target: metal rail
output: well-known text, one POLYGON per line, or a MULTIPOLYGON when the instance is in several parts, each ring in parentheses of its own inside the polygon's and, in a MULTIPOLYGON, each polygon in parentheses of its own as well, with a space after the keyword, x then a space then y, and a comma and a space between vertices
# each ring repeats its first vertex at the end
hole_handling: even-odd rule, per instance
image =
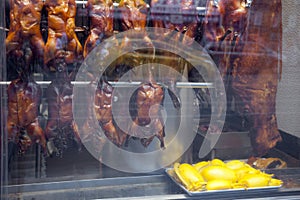
MULTIPOLYGON (((201 196, 189 196, 180 188, 166 176, 163 174, 144 175, 114 178, 94 179, 64 181, 50 182, 41 182, 28 184, 12 185, 5 186, 5 188, 8 192, 8 197, 14 197, 18 194, 19 199, 33 199, 37 197, 47 200, 54 199, 101 199, 105 198, 110 199, 172 199, 220 199, 251 199, 251 200, 264 198, 273 199, 299 199, 300 192, 300 188, 287 188, 283 187, 277 190, 251 190, 239 191, 223 194, 225 193, 207 193, 201 196)), ((293 169, 285 169, 279 170, 274 174, 281 173, 284 177, 290 174, 299 175, 299 168, 295 168, 293 169)))
MULTIPOLYGON (((181 88, 212 88, 214 87, 213 83, 199 82, 177 82, 176 85, 176 87, 181 88)), ((133 87, 142 84, 142 82, 138 81, 127 82, 119 81, 109 81, 110 84, 114 87, 133 87)), ((74 85, 87 85, 91 83, 88 81, 72 81, 70 82, 74 85)), ((52 82, 50 81, 37 81, 35 82, 41 85, 48 85, 52 82)), ((0 81, 0 85, 8 85, 12 82, 10 81, 0 81)), ((157 83, 162 85, 164 85, 161 83, 157 83)))

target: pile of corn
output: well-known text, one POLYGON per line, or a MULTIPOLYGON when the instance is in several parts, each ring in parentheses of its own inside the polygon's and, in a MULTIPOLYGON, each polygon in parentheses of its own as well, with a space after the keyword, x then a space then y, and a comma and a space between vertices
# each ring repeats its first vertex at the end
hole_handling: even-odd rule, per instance
POLYGON ((193 165, 186 163, 175 163, 173 169, 167 172, 172 176, 184 186, 187 190, 192 191, 216 190, 220 190, 242 188, 248 189, 249 188, 265 187, 270 186, 278 186, 282 185, 282 181, 278 179, 273 178, 273 174, 268 174, 261 171, 252 167, 244 162, 239 160, 233 160, 226 163, 219 159, 214 159, 210 161, 204 161, 197 163, 193 165))

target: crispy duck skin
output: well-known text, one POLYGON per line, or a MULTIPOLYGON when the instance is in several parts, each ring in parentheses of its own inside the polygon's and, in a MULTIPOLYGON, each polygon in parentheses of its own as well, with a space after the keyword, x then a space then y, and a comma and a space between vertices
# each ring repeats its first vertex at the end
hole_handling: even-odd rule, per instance
POLYGON ((210 2, 208 10, 214 10, 214 14, 219 13, 222 19, 222 23, 217 25, 207 20, 205 36, 207 44, 212 41, 207 47, 223 53, 217 56, 213 56, 219 68, 226 86, 228 95, 232 95, 236 103, 237 110, 249 123, 250 133, 252 145, 255 156, 260 156, 264 155, 280 141, 282 140, 278 130, 276 118, 275 107, 277 87, 281 71, 281 44, 282 38, 281 15, 281 0, 267 1, 262 1, 254 0, 249 8, 245 7, 244 2, 235 0, 221 0, 218 5, 214 6, 210 2), (255 15, 258 14, 262 15, 258 24, 255 15))
POLYGON ((121 12, 120 16, 121 26, 122 31, 133 29, 139 30, 144 28, 146 27, 147 17, 147 4, 142 0, 121 0, 119 3, 119 8, 121 8, 121 12))
POLYGON ((64 56, 65 62, 68 64, 73 64, 81 61, 82 57, 82 47, 76 35, 75 30, 75 25, 76 5, 75 0, 46 0, 45 4, 48 14, 48 36, 45 48, 44 61, 45 64, 50 71, 55 71, 54 60, 60 56, 64 56))
POLYGON ((9 85, 7 89, 8 97, 8 108, 7 125, 8 137, 9 141, 15 142, 19 145, 21 152, 25 152, 28 148, 33 142, 39 143, 42 147, 45 153, 47 153, 46 148, 46 141, 45 137, 44 132, 39 123, 38 117, 39 113, 39 109, 41 98, 41 88, 32 78, 28 77, 25 78, 21 77, 20 78, 13 80, 9 85))
MULTIPOLYGON (((112 95, 113 89, 111 85, 105 80, 101 79, 96 90, 95 101, 95 109, 96 117, 100 125, 108 139, 112 142, 118 146, 122 146, 125 142, 128 136, 128 135, 121 130, 117 125, 115 125, 112 113, 112 95)), ((142 1, 129 1, 125 0, 119 2, 119 7, 121 11, 119 16, 121 27, 121 31, 125 31, 131 29, 141 29, 145 27, 146 23, 146 14, 140 12, 146 8, 146 4, 142 1)), ((128 55, 122 56, 118 59, 116 59, 112 65, 113 69, 114 67, 113 73, 118 71, 120 72, 124 72, 125 68, 128 69, 136 66, 140 64, 140 60, 136 52, 132 52, 128 55)), ((126 40, 129 38, 124 38, 119 45, 120 45, 120 49, 123 48, 131 48, 131 41, 126 40)), ((102 21, 105 17, 101 16, 93 19, 102 21)), ((100 32, 100 36, 105 33, 105 29, 103 33, 103 27, 101 27, 100 32)), ((110 77, 115 77, 112 79, 116 79, 115 74, 109 74, 110 77)), ((100 28, 101 23, 96 25, 100 28)), ((144 34, 140 37, 146 37, 144 34)), ((111 31, 112 29, 108 30, 111 31)))
MULTIPOLYGON (((164 89, 154 81, 150 68, 140 87, 136 90, 135 96, 131 103, 135 105, 135 109, 133 119, 129 124, 127 134, 141 139, 142 144, 146 147, 150 144, 154 137, 156 137, 160 140, 161 148, 165 148, 164 141, 164 127, 162 119, 160 115, 160 106, 164 97, 164 89)), ((146 32, 143 31, 147 24, 147 15, 148 11, 147 4, 141 0, 121 0, 119 4, 121 29, 123 32, 132 29, 137 30, 135 37, 140 39, 145 45, 145 50, 133 50, 127 55, 122 57, 118 62, 121 63, 125 63, 132 68, 154 61, 143 56, 143 54, 154 55, 154 49, 151 41, 146 32)), ((130 48, 132 41, 125 37, 120 46, 123 48, 130 48)))
POLYGON ((101 79, 98 85, 96 90, 94 102, 94 106, 96 117, 107 138, 112 142, 118 146, 122 146, 125 142, 127 138, 127 135, 114 124, 114 122, 112 112, 112 99, 113 87, 106 81, 101 79))
MULTIPOLYGON (((204 28, 204 34, 202 44, 205 48, 209 50, 210 54, 215 62, 217 64, 226 89, 227 105, 225 105, 225 102, 220 102, 218 110, 222 111, 226 106, 229 106, 232 100, 231 89, 231 83, 230 74, 232 70, 232 64, 231 64, 233 57, 231 53, 233 51, 238 51, 237 46, 241 37, 245 33, 248 9, 244 6, 246 5, 243 1, 237 0, 227 0, 213 1, 211 0, 207 2, 207 12, 205 17, 204 28)), ((219 94, 221 96, 226 94, 220 91, 219 94)))
POLYGON ((87 105, 87 114, 86 119, 81 129, 80 130, 82 143, 88 144, 92 144, 92 145, 94 149, 100 156, 100 157, 97 159, 101 161, 101 154, 103 148, 106 142, 106 138, 101 134, 101 132, 98 127, 99 127, 96 122, 95 124, 94 116, 94 112, 96 116, 98 106, 96 105, 95 104, 95 100, 93 92, 96 90, 94 90, 97 86, 97 84, 93 81, 92 80, 86 91, 87 105))
POLYGON ((151 19, 153 27, 165 28, 171 30, 171 31, 175 30, 181 33, 182 33, 191 38, 195 38, 197 33, 196 28, 197 30, 197 24, 199 21, 196 12, 196 2, 193 0, 184 0, 180 1, 180 5, 174 5, 174 1, 173 0, 169 0, 163 1, 163 5, 161 0, 154 0, 152 1, 151 2, 151 19), (179 14, 179 19, 177 18, 173 18, 175 17, 174 13, 164 13, 164 15, 160 14, 162 13, 157 13, 156 10, 161 9, 162 5, 164 8, 178 6, 176 10, 170 11, 175 12, 177 17, 179 14))
MULTIPOLYGON (((144 1, 140 0, 120 0, 118 10, 119 10, 118 17, 120 27, 120 31, 136 30, 135 35, 136 38, 139 38, 145 42, 145 47, 151 46, 151 41, 148 36, 143 30, 146 26, 147 20, 147 5, 144 1)), ((124 38, 119 45, 121 49, 126 49, 129 53, 123 56, 116 60, 115 64, 116 68, 122 68, 126 67, 129 68, 133 68, 140 65, 144 63, 145 61, 139 53, 139 52, 132 49, 133 43, 128 37, 124 37, 124 38)), ((122 71, 122 69, 118 69, 116 70, 122 71)))
POLYGON ((161 148, 165 148, 164 141, 164 135, 165 137, 163 120, 160 111, 160 106, 162 105, 164 97, 164 91, 162 86, 158 85, 154 79, 152 75, 151 69, 149 69, 148 78, 147 82, 141 84, 137 91, 135 99, 136 109, 134 119, 130 127, 129 128, 129 132, 131 136, 137 137, 142 139, 141 142, 146 148, 156 136, 161 144, 161 148))
MULTIPOLYGON (((248 8, 245 7, 245 2, 238 0, 221 0, 216 2, 211 0, 207 2, 207 11, 204 25, 205 29, 204 38, 204 46, 208 49, 214 51, 221 51, 226 52, 226 55, 220 54, 212 54, 214 60, 218 63, 225 62, 229 60, 223 58, 229 58, 228 52, 232 51, 235 46, 239 41, 241 37, 245 32, 247 24, 247 20, 248 8)), ((219 68, 223 79, 225 80, 229 65, 223 64, 224 66, 219 68)))
POLYGON ((70 139, 75 141, 77 144, 80 151, 81 147, 81 143, 78 126, 75 122, 73 116, 72 108, 73 92, 73 86, 65 73, 61 72, 56 79, 51 82, 47 89, 46 95, 47 99, 48 107, 48 118, 45 130, 45 133, 48 140, 54 142, 54 145, 57 149, 57 154, 60 155, 67 146, 70 139))
POLYGON ((89 11, 90 23, 90 33, 85 43, 83 54, 85 58, 91 50, 97 45, 102 42, 102 40, 113 35, 113 16, 112 1, 110 0, 88 0, 87 7, 88 13, 89 11))
POLYGON ((26 1, 18 0, 10 0, 10 25, 8 34, 5 42, 6 46, 6 53, 8 57, 14 60, 23 60, 21 64, 26 71, 33 60, 33 57, 39 61, 43 61, 44 48, 45 46, 40 30, 41 13, 43 6, 43 0, 30 0, 26 1))
MULTIPOLYGON (((161 35, 161 37, 170 37, 175 38, 176 41, 180 42, 185 45, 190 45, 195 38, 197 34, 198 25, 199 21, 197 16, 196 11, 195 1, 191 0, 182 0, 179 4, 175 5, 177 8, 173 10, 174 13, 176 9, 176 15, 173 13, 163 14, 155 11, 163 8, 175 6, 173 0, 168 0, 164 1, 156 0, 152 0, 151 3, 151 16, 152 26, 155 27, 169 29, 170 31, 164 35, 161 35), (179 16, 179 19, 173 17, 175 16, 179 16), (183 34, 183 37, 180 35, 183 34)), ((175 107, 180 108, 181 101, 180 103, 179 93, 176 87, 175 87, 178 76, 174 70, 170 70, 170 76, 166 77, 165 81, 168 86, 168 91, 171 98, 175 107)), ((161 56, 163 56, 168 59, 159 60, 159 63, 170 67, 180 73, 183 71, 185 62, 181 62, 177 55, 172 54, 174 53, 163 51, 165 52, 161 52, 161 56)))

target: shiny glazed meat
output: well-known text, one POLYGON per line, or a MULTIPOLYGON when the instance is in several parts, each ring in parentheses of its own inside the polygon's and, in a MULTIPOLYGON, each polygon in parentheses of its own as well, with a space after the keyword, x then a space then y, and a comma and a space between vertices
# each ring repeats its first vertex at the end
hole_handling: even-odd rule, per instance
POLYGON ((39 123, 38 114, 39 116, 39 109, 41 98, 41 87, 32 79, 28 77, 24 78, 19 78, 12 81, 9 85, 7 89, 8 99, 8 111, 7 122, 8 140, 15 142, 19 145, 21 153, 25 151, 34 143, 39 143, 42 147, 45 153, 47 153, 46 148, 46 141, 44 133, 39 123))
POLYGON ((85 58, 91 50, 97 45, 102 42, 102 40, 112 35, 113 33, 113 16, 112 1, 110 0, 88 0, 87 7, 89 13, 90 21, 90 33, 86 41, 85 42, 83 54, 85 58))
POLYGON ((46 0, 45 4, 48 14, 48 36, 45 48, 44 61, 45 64, 50 71, 56 71, 56 67, 54 65, 54 60, 58 57, 64 57, 66 64, 75 64, 81 61, 82 57, 82 47, 75 33, 75 25, 76 5, 75 0, 46 0))
MULTIPOLYGON (((142 81, 143 82, 133 95, 134 96, 130 104, 135 106, 133 119, 128 126, 127 134, 134 137, 140 138, 143 145, 148 146, 155 136, 161 141, 161 147, 164 148, 164 127, 162 119, 160 115, 160 106, 164 97, 164 89, 154 81, 151 70, 148 70, 142 81)), ((119 19, 121 26, 121 30, 125 31, 133 29, 136 30, 134 37, 144 44, 145 49, 134 50, 129 48, 135 45, 135 41, 131 41, 130 38, 125 37, 120 45, 124 49, 128 49, 129 53, 121 58, 117 63, 125 63, 132 68, 145 64, 153 62, 153 59, 155 55, 155 49, 146 31, 144 31, 147 25, 147 15, 148 11, 147 4, 141 0, 136 0, 132 1, 128 0, 121 0, 119 4, 119 19), (144 56, 145 53, 147 57, 144 56)), ((116 67, 125 67, 120 65, 116 67)))
MULTIPOLYGON (((120 31, 137 30, 133 33, 136 35, 130 34, 137 39, 139 39, 145 43, 145 48, 149 47, 149 48, 153 47, 151 41, 147 34, 144 30, 146 26, 147 18, 147 5, 144 1, 140 0, 120 0, 118 9, 114 12, 117 12, 116 16, 118 16, 117 20, 120 25, 120 31)), ((129 53, 123 56, 116 60, 114 64, 118 71, 122 71, 122 69, 117 68, 133 68, 142 64, 145 63, 145 60, 141 54, 137 51, 133 49, 134 45, 135 45, 135 41, 133 41, 129 38, 125 36, 119 45, 122 50, 126 49, 129 53)))
MULTIPOLYGON (((82 127, 80 128, 81 138, 82 143, 87 144, 93 146, 94 150, 95 151, 100 155, 101 155, 102 149, 106 142, 106 139, 101 132, 98 127, 98 121, 95 122, 94 113, 96 116, 98 106, 95 103, 95 98, 99 97, 98 96, 93 94, 94 90, 97 86, 95 82, 93 80, 89 85, 89 87, 85 90, 86 94, 85 98, 87 98, 87 116, 84 118, 86 119, 82 127)), ((97 159, 101 161, 101 156, 97 159)), ((102 113, 98 113, 98 118, 99 120, 99 115, 102 113)))
POLYGON ((100 80, 97 87, 94 102, 94 106, 96 117, 100 125, 108 139, 118 146, 122 146, 126 140, 127 136, 123 131, 118 128, 114 123, 112 111, 112 98, 113 88, 108 82, 104 80, 100 80))
POLYGON ((162 87, 156 83, 152 75, 152 73, 149 68, 149 80, 141 85, 137 90, 136 97, 135 95, 134 101, 136 105, 136 109, 134 118, 132 124, 129 129, 130 135, 141 138, 142 143, 146 148, 155 136, 159 139, 161 144, 161 148, 165 148, 164 141, 164 135, 165 137, 164 128, 164 123, 161 114, 160 106, 162 105, 164 97, 164 91, 162 87))
POLYGON ((170 30, 170 32, 174 30, 178 31, 178 32, 182 33, 191 38, 195 38, 197 33, 197 28, 199 20, 197 16, 196 5, 196 1, 192 0, 183 0, 178 2, 171 0, 162 1, 158 0, 152 0, 151 3, 151 21, 153 27, 165 28, 170 30), (164 15, 158 11, 163 7, 163 8, 171 7, 175 8, 172 11, 171 8, 169 13, 164 13, 164 15))
POLYGON ((70 142, 74 140, 77 144, 80 151, 81 145, 79 134, 78 127, 73 118, 72 102, 73 98, 73 86, 66 76, 62 76, 52 81, 48 87, 46 93, 47 97, 48 109, 48 118, 46 127, 45 132, 48 140, 53 141, 54 145, 58 154, 60 155, 64 149, 68 148, 71 144, 70 142))
MULTIPOLYGON (((104 77, 102 78, 97 85, 94 103, 94 106, 96 117, 104 133, 109 140, 118 146, 122 146, 125 142, 128 136, 128 135, 121 130, 115 123, 112 113, 112 96, 113 88, 104 77)), ((85 45, 85 51, 84 56, 87 56, 88 52, 98 44, 105 38, 113 34, 113 20, 112 15, 111 2, 97 1, 89 1, 88 7, 91 19, 92 27, 91 33, 85 45)), ((147 6, 143 1, 128 1, 126 0, 119 3, 118 14, 120 21, 122 31, 124 31, 135 28, 141 29, 145 27, 146 23, 146 14, 142 14, 141 10, 147 6), (136 16, 140 16, 137 19, 136 16)), ((112 70, 106 71, 105 76, 107 76, 114 80, 118 79, 119 75, 127 70, 140 64, 141 59, 138 55, 137 52, 129 50, 130 53, 115 60, 111 65, 112 70)), ((131 49, 131 41, 125 38, 118 44, 121 49, 131 49)), ((90 123, 87 120, 85 124, 88 128, 90 123)), ((142 38, 147 37, 145 34, 141 33, 142 38)), ((103 51, 105 57, 105 51, 103 51)))
POLYGON ((281 59, 282 41, 281 12, 281 0, 268 1, 260 2, 256 0, 252 2, 251 12, 258 13, 263 13, 262 22, 263 33, 260 34, 255 31, 255 19, 252 17, 249 22, 248 29, 248 34, 244 40, 247 41, 254 41, 245 44, 241 49, 248 54, 243 54, 240 59, 235 60, 236 64, 234 67, 232 75, 233 77, 232 85, 234 96, 243 104, 238 104, 238 108, 240 112, 242 111, 247 113, 251 126, 251 135, 253 147, 257 155, 263 155, 276 145, 282 139, 279 133, 276 118, 276 96, 278 84, 280 77, 282 61, 281 59), (275 41, 271 38, 276 37, 275 41))
MULTIPOLYGON (((163 38, 170 37, 174 38, 181 45, 191 45, 192 41, 196 38, 198 30, 198 25, 199 21, 196 12, 196 2, 192 0, 184 0, 176 3, 172 0, 163 1, 155 0, 151 2, 151 17, 152 27, 163 28, 170 30, 166 34, 159 36, 163 38), (167 14, 158 12, 162 7, 174 7, 167 14)), ((165 58, 158 61, 159 63, 170 67, 170 71, 169 76, 165 78, 164 82, 168 85, 168 91, 171 98, 175 107, 179 109, 181 105, 181 101, 179 97, 179 91, 175 86, 179 78, 177 73, 182 73, 184 69, 185 62, 182 61, 178 56, 171 52, 164 51, 159 54, 165 58)), ((176 48, 175 45, 174 43, 174 48, 176 48)))
POLYGON ((147 9, 147 4, 142 0, 121 0, 119 3, 119 7, 121 11, 120 13, 120 17, 119 17, 121 25, 121 30, 124 31, 131 29, 134 29, 139 30, 146 27, 147 9))
POLYGON ((205 34, 204 33, 206 47, 210 50, 219 68, 224 81, 227 92, 228 100, 234 98, 238 112, 244 117, 250 129, 253 149, 256 156, 261 156, 265 154, 281 140, 277 125, 275 109, 275 105, 277 88, 280 77, 282 61, 281 60, 282 41, 281 8, 281 0, 265 1, 254 0, 250 5, 246 4, 242 1, 234 0, 220 0, 215 6, 212 0, 208 2, 208 13, 206 17, 205 34), (210 19, 217 16, 221 17, 222 20, 217 22, 210 19), (258 22, 257 15, 261 16, 258 22))
MULTIPOLYGON (((8 61, 14 63, 12 67, 17 67, 16 71, 29 70, 29 66, 33 63, 34 60, 40 62, 42 65, 45 44, 44 43, 40 30, 41 13, 43 6, 43 0, 29 0, 25 1, 19 0, 10 0, 10 12, 9 14, 10 18, 10 22, 9 31, 7 37, 5 41, 6 47, 6 53, 8 57, 8 61)), ((15 76, 17 73, 11 69, 8 69, 9 76, 15 76)))

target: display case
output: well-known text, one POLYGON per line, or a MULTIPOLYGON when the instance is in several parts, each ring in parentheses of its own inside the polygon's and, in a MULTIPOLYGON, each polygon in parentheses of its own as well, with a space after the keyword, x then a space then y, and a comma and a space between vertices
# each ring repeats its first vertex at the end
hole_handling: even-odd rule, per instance
POLYGON ((0 74, 1 100, 1 139, 0 143, 1 167, 1 199, 151 199, 155 198, 164 199, 244 199, 263 198, 300 199, 300 175, 299 78, 298 31, 298 1, 276 0, 269 1, 251 0, 115 0, 7 0, 0 2, 0 37, 2 46, 0 74))

